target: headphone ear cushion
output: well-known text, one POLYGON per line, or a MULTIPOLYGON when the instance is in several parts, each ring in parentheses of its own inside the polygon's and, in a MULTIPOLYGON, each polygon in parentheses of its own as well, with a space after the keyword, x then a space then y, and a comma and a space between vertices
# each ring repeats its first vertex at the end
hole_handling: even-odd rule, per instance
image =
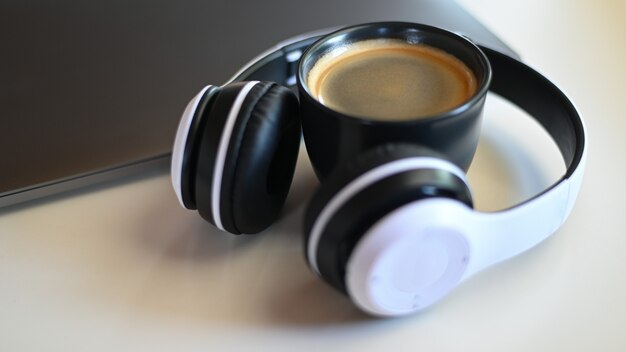
POLYGON ((391 211, 401 206, 420 199, 436 196, 450 197, 471 206, 471 193, 464 179, 458 176, 462 171, 444 159, 443 155, 422 146, 403 144, 385 144, 366 151, 350 162, 332 172, 311 200, 305 214, 304 244, 307 260, 313 269, 334 287, 345 292, 345 267, 353 248, 364 233, 376 222, 391 211), (381 170, 395 162, 408 158, 419 158, 433 160, 437 163, 450 166, 446 169, 429 167, 417 167, 390 174, 365 186, 347 198, 337 207, 331 210, 331 205, 343 191, 354 186, 364 174, 375 169, 381 170), (449 172, 447 169, 458 169, 456 173, 449 172))
MULTIPOLYGON (((424 146, 402 143, 387 143, 361 153, 354 159, 333 170, 311 200, 306 211, 305 224, 305 228, 309 228, 311 224, 319 215, 323 208, 339 190, 346 186, 348 183, 372 168, 402 158, 419 156, 430 157, 446 160, 448 159, 441 154, 424 146)), ((308 231, 304 232, 308 237, 308 231)))
POLYGON ((237 151, 233 153, 234 157, 228 160, 224 172, 223 185, 225 197, 230 197, 230 208, 222 212, 227 219, 229 211, 233 224, 237 231, 243 233, 257 233, 268 227, 277 217, 284 203, 292 181, 300 144, 301 129, 298 116, 299 108, 296 96, 290 89, 276 84, 263 82, 260 86, 258 95, 254 96, 242 111, 241 120, 247 120, 245 126, 231 142, 237 151))
POLYGON ((297 98, 291 90, 271 82, 237 82, 223 87, 208 116, 202 139, 196 178, 196 200, 198 211, 204 219, 225 230, 234 234, 247 233, 257 233, 265 229, 275 220, 283 206, 293 177, 300 141, 299 111, 297 98))

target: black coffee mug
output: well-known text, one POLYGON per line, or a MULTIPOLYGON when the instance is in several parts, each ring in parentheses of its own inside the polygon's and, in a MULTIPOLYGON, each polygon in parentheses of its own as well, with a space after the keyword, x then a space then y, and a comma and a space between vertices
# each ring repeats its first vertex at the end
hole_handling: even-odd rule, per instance
POLYGON ((461 168, 467 170, 474 155, 478 143, 482 111, 491 80, 491 67, 485 54, 470 40, 460 35, 438 28, 421 24, 398 22, 381 22, 358 25, 344 28, 324 36, 308 48, 302 55, 297 72, 297 82, 300 99, 301 118, 304 137, 308 153, 318 178, 323 181, 336 166, 352 158, 360 152, 381 144, 391 142, 403 142, 417 144, 428 147, 440 153, 461 168), (409 44, 423 44, 442 50, 463 62, 473 73, 476 79, 476 91, 467 101, 447 111, 429 116, 399 121, 383 121, 339 112, 324 105, 314 97, 308 85, 308 74, 319 59, 336 48, 369 39, 388 39, 404 41, 409 44))

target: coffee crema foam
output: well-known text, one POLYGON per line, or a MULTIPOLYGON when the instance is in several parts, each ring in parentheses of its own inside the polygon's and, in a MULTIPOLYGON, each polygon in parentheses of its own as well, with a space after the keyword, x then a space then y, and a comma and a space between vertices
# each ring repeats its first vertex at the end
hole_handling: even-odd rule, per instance
POLYGON ((433 116, 450 110, 462 104, 474 95, 477 89, 477 83, 474 74, 462 61, 440 49, 422 44, 410 44, 402 40, 390 39, 372 39, 360 41, 334 49, 320 58, 309 72, 307 78, 307 85, 313 96, 325 106, 348 115, 362 117, 374 120, 392 120, 403 121, 433 116))

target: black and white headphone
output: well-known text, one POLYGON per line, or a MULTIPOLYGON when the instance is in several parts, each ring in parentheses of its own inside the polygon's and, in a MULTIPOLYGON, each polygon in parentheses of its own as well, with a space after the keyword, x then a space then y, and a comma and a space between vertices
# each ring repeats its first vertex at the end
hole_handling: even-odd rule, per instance
MULTIPOLYGON (((491 213, 478 212, 472 208, 472 196, 465 174, 460 168, 426 148, 403 144, 387 144, 368 150, 331 173, 311 200, 305 215, 305 256, 311 269, 334 287, 347 294, 358 307, 372 315, 387 316, 403 315, 424 309, 442 298, 461 282, 488 266, 519 254, 543 241, 561 226, 571 211, 581 185, 586 157, 586 134, 584 124, 572 102, 549 80, 528 66, 506 55, 482 46, 493 68, 491 90, 526 111, 543 126, 558 146, 567 169, 560 180, 533 198, 508 209, 491 213)), ((194 97, 185 109, 176 134, 171 167, 173 187, 182 206, 188 209, 197 209, 202 217, 222 230, 236 234, 261 232, 275 220, 284 203, 292 180, 300 143, 300 131, 298 99, 287 86, 295 84, 295 72, 302 52, 328 30, 287 40, 256 57, 223 86, 206 86, 194 97)))

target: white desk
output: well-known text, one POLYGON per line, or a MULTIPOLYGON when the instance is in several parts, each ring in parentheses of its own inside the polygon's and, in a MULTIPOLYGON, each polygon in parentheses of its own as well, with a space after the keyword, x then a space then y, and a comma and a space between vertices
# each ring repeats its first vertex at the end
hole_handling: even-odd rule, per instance
MULTIPOLYGON (((279 222, 263 235, 236 237, 217 232, 194 213, 179 208, 165 171, 5 209, 0 215, 0 351, 162 351, 265 350, 275 351, 330 350, 378 351, 383 350, 434 351, 626 351, 626 181, 626 117, 626 41, 626 3, 616 1, 542 1, 506 2, 462 0, 462 4, 521 54, 526 61, 555 80, 577 104, 586 120, 590 136, 590 151, 584 185, 570 219, 551 239, 529 252, 476 276, 426 313, 402 319, 380 320, 364 317, 347 299, 316 278, 307 268, 303 259, 300 228, 303 208, 316 183, 303 151, 285 214, 279 222)), ((490 210, 506 207, 537 192, 558 177, 560 170, 556 149, 528 119, 505 104, 491 98, 485 117, 484 133, 470 176, 479 209, 490 210)))

